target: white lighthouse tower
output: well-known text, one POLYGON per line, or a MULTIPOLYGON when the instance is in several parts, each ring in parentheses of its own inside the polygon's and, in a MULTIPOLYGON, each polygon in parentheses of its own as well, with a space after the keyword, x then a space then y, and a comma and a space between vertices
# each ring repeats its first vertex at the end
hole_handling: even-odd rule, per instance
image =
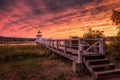
POLYGON ((41 42, 42 38, 42 36, 40 30, 37 32, 36 38, 36 42, 41 42))

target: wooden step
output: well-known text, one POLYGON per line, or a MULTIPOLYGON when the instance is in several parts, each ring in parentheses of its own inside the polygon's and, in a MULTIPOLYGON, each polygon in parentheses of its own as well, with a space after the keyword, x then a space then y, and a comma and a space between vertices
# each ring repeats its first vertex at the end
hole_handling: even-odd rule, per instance
POLYGON ((78 54, 75 54, 67 51, 66 54, 69 54, 73 56, 78 56, 78 54))
POLYGON ((64 51, 62 49, 58 49, 58 51, 64 51))
POLYGON ((89 60, 100 59, 105 59, 105 55, 84 55, 85 59, 85 60, 89 60))
POLYGON ((90 64, 88 65, 98 65, 105 64, 109 64, 110 63, 109 59, 99 59, 95 60, 88 60, 86 61, 90 64))
POLYGON ((98 53, 94 54, 90 52, 87 52, 90 54, 84 54, 82 55, 86 57, 89 56, 87 57, 92 56, 94 57, 95 56, 105 56, 102 54, 96 54, 98 53))
POLYGON ((95 72, 96 78, 101 78, 110 77, 114 75, 115 76, 120 76, 120 69, 115 69, 113 70, 103 71, 99 72, 95 72))
POLYGON ((92 66, 90 67, 94 70, 92 71, 102 71, 107 70, 111 70, 115 69, 115 65, 112 63, 108 64, 105 64, 92 66))
POLYGON ((96 80, 120 80, 120 69, 116 69, 114 64, 109 62, 111 61, 110 60, 106 58, 105 59, 105 55, 101 55, 93 54, 94 55, 90 54, 92 55, 83 55, 83 59, 84 63, 87 67, 89 71, 96 80), (110 78, 111 77, 113 78, 110 78))
POLYGON ((102 67, 111 65, 115 65, 113 63, 109 63, 111 64, 107 64, 97 65, 90 66, 91 68, 102 67))
POLYGON ((120 75, 111 75, 113 76, 102 77, 95 80, 120 80, 120 75))

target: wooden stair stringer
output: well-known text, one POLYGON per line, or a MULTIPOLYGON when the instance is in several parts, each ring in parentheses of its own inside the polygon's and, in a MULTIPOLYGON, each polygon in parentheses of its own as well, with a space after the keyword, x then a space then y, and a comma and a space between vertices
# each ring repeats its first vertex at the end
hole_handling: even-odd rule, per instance
POLYGON ((119 78, 116 80, 120 80, 120 69, 116 69, 114 64, 112 63, 110 63, 109 59, 106 58, 102 59, 95 59, 91 58, 91 60, 85 57, 83 57, 83 62, 87 69, 93 77, 95 80, 100 80, 106 78, 105 80, 110 80, 108 79, 112 80, 110 78, 110 76, 113 80, 112 75, 113 77, 116 76, 119 78), (108 61, 108 63, 105 63, 105 61, 108 61), (92 62, 96 64, 91 64, 89 63, 93 63, 92 62), (108 69, 106 69, 107 66, 108 69), (86 60, 87 59, 89 60, 86 60))

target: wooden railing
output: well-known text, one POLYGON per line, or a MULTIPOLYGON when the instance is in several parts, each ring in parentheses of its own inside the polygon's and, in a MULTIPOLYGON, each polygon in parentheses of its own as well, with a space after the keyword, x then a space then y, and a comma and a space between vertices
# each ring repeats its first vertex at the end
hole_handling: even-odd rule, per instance
POLYGON ((43 45, 47 48, 50 49, 59 54, 72 60, 78 63, 82 63, 82 57, 83 55, 96 54, 101 54, 99 55, 105 54, 104 41, 105 40, 101 38, 91 39, 82 38, 80 39, 43 39, 45 38, 41 39, 40 41, 36 42, 43 45))

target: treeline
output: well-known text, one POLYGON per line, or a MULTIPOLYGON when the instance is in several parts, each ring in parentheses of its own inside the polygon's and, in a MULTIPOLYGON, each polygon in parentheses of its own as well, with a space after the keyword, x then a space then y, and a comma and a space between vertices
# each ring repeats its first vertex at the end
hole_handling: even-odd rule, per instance
POLYGON ((35 38, 26 38, 14 37, 10 37, 0 36, 0 44, 12 41, 35 41, 35 38))

